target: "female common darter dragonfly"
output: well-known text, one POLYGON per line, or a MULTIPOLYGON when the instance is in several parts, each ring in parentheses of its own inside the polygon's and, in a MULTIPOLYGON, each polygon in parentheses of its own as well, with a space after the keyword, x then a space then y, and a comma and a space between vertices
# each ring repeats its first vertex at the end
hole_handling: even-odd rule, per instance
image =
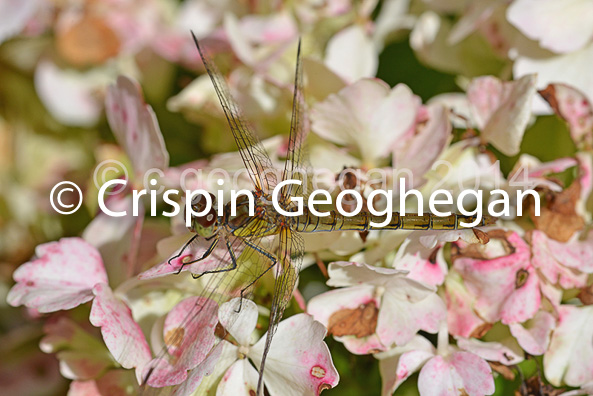
MULTIPOLYGON (((223 214, 219 216, 214 209, 202 216, 193 216, 190 229, 195 234, 167 263, 179 266, 179 271, 189 268, 195 278, 210 274, 203 287, 207 294, 207 299, 216 301, 215 308, 201 300, 185 316, 186 325, 208 320, 207 316, 217 315, 216 307, 234 297, 246 298, 253 285, 271 269, 275 274, 268 329, 260 362, 257 395, 263 395, 264 388, 263 375, 267 357, 275 331, 293 294, 304 253, 304 242, 300 233, 309 233, 353 230, 366 231, 375 229, 396 230, 451 230, 463 228, 460 223, 472 223, 476 217, 456 215, 438 217, 430 214, 401 216, 395 211, 387 225, 377 228, 370 225, 384 222, 386 218, 365 212, 347 218, 333 209, 326 217, 315 216, 305 205, 301 215, 287 216, 278 213, 272 204, 271 192, 278 183, 276 171, 269 156, 245 119, 229 91, 220 73, 192 33, 194 41, 220 102, 242 159, 254 187, 254 216, 248 215, 249 203, 244 195, 238 199, 235 215, 231 214, 230 202, 225 205, 223 214)), ((297 54, 291 122, 286 160, 281 175, 281 181, 292 179, 302 180, 303 108, 303 80, 299 41, 297 54)), ((215 348, 210 344, 202 346, 199 339, 189 339, 185 333, 179 333, 164 339, 167 346, 176 345, 181 352, 173 361, 184 361, 183 356, 192 348, 208 348, 202 355, 205 356, 215 348)), ((281 187, 278 202, 284 210, 290 212, 296 209, 292 198, 303 194, 302 186, 288 184, 281 187)), ((198 196, 192 203, 192 209, 198 213, 206 207, 204 196, 198 196)), ((153 365, 143 378, 144 385, 149 385, 157 370, 153 365)), ((218 325, 217 340, 224 339, 228 334, 218 325)), ((485 216, 479 226, 491 224, 493 219, 485 216)), ((170 354, 166 347, 163 354, 170 354)), ((193 368, 187 365, 183 371, 193 368)))

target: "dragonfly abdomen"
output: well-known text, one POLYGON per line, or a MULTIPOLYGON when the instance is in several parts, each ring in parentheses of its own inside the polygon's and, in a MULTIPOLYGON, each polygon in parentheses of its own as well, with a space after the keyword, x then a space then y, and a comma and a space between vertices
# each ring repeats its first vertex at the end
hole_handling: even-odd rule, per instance
MULTIPOLYGON (((408 215, 402 216, 397 212, 392 212, 390 221, 385 225, 381 227, 371 225, 371 221, 375 224, 383 224, 387 218, 385 215, 381 216, 377 216, 367 212, 363 212, 351 217, 344 216, 336 211, 330 211, 328 216, 322 217, 316 216, 310 212, 306 207, 302 216, 296 216, 296 230, 303 233, 341 231, 352 230, 357 231, 382 230, 453 230, 473 227, 464 226, 460 223, 470 224, 475 222, 477 216, 468 216, 456 214, 441 217, 432 214, 418 215, 408 215)), ((495 223, 495 219, 489 216, 484 216, 476 226, 483 226, 495 223)))

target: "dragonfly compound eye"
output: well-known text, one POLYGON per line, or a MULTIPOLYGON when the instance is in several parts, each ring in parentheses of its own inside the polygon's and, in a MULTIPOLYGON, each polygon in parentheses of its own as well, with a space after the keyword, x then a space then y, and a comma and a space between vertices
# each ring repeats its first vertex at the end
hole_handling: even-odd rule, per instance
MULTIPOLYGON (((213 226, 217 220, 216 205, 217 207, 215 196, 210 193, 211 203, 210 210, 206 213, 202 215, 197 216, 193 215, 193 222, 197 223, 202 228, 208 228, 213 226)), ((194 212, 199 213, 204 212, 207 208, 208 203, 206 198, 204 195, 200 195, 193 198, 191 207, 194 212)))

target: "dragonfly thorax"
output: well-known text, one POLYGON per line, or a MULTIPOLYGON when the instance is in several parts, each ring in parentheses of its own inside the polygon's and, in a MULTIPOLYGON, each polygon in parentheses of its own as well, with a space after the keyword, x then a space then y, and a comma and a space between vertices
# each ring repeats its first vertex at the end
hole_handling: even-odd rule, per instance
MULTIPOLYGON (((219 225, 219 219, 216 212, 216 199, 214 195, 210 193, 211 202, 211 206, 209 211, 201 215, 196 215, 192 213, 191 223, 189 230, 196 233, 201 236, 207 238, 213 235, 217 232, 219 225)), ((191 206, 193 213, 203 213, 207 207, 207 200, 204 195, 199 195, 193 198, 191 206)))

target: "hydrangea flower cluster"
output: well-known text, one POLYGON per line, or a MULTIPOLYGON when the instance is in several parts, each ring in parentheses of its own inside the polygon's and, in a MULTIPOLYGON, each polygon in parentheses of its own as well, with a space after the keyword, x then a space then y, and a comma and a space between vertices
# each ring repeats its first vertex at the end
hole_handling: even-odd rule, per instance
MULTIPOLYGON (((133 189, 145 186, 147 172, 156 172, 161 187, 217 190, 216 179, 206 177, 214 168, 234 171, 243 167, 214 90, 193 44, 189 29, 207 46, 224 73, 231 92, 260 137, 275 166, 282 170, 290 124, 296 46, 302 38, 308 154, 311 167, 331 170, 325 186, 336 187, 343 168, 383 171, 395 180, 398 169, 424 196, 441 187, 455 195, 466 189, 515 191, 529 185, 539 194, 541 214, 536 217, 534 200, 519 202, 493 226, 474 230, 337 232, 305 235, 305 267, 269 350, 263 381, 268 395, 362 394, 440 395, 543 394, 571 396, 593 394, 593 232, 593 83, 589 71, 593 58, 593 7, 590 0, 393 0, 272 2, 136 0, 81 1, 7 0, 0 5, 0 91, 5 103, 0 110, 0 294, 7 303, 0 310, 4 362, 0 364, 0 378, 12 394, 125 395, 149 392, 179 395, 222 395, 255 394, 264 349, 274 277, 272 271, 261 278, 250 297, 219 301, 213 284, 235 287, 224 273, 197 278, 190 276, 226 266, 224 246, 217 247, 207 259, 186 266, 210 247, 203 239, 182 250, 190 236, 181 218, 152 217, 149 200, 140 199, 139 216, 133 216, 133 189), (111 217, 88 198, 79 213, 67 217, 56 214, 48 204, 49 190, 61 179, 83 184, 86 198, 97 194, 96 175, 129 179, 127 188, 109 193, 106 205, 112 210, 127 210, 128 216, 111 217), (114 158, 124 164, 129 173, 101 172, 97 165, 114 158), (409 70, 400 69, 392 54, 407 56, 409 70), (407 80, 389 69, 413 76, 407 80)), ((370 175, 352 182, 365 198, 377 187, 370 175)), ((251 188, 248 176, 239 179, 240 188, 251 188)))

